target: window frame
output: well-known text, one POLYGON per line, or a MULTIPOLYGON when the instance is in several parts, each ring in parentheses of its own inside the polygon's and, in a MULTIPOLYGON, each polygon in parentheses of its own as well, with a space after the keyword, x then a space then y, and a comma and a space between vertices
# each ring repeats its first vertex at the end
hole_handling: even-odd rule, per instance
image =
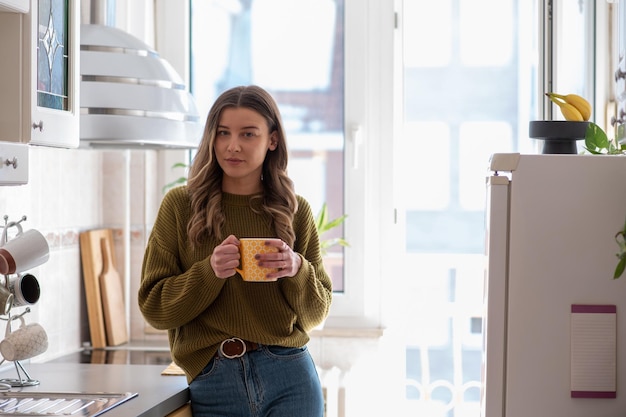
POLYGON ((397 105, 397 84, 402 79, 394 75, 396 66, 393 46, 396 40, 396 23, 395 2, 374 0, 345 0, 345 150, 344 155, 345 211, 348 215, 345 226, 345 237, 352 245, 345 249, 345 292, 335 295, 326 328, 385 328, 384 311, 385 289, 389 289, 389 294, 395 294, 401 283, 397 273, 398 255, 403 252, 402 228, 397 222, 393 186, 394 182, 393 158, 395 146, 397 125, 394 121, 397 105), (393 281, 392 285, 383 286, 384 279, 393 281))
MULTIPOLYGON (((384 328, 383 311, 384 289, 389 287, 389 292, 395 293, 401 284, 397 274, 397 254, 402 252, 401 228, 397 221, 392 184, 394 175, 392 162, 395 145, 394 114, 398 77, 394 77, 394 45, 396 33, 396 2, 376 0, 345 0, 345 153, 345 212, 349 215, 344 225, 345 237, 351 244, 345 250, 344 293, 335 293, 330 314, 323 329, 346 328, 384 328), (385 279, 393 281, 393 285, 382 286, 385 279)), ((189 50, 189 2, 184 3, 155 0, 157 50, 189 81, 189 53, 180 53, 182 49, 189 50)))

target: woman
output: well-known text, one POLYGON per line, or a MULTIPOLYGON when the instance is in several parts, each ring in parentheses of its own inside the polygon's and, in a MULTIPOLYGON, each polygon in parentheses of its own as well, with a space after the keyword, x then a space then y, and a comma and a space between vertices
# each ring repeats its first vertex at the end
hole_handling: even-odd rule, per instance
POLYGON ((158 329, 167 329, 172 357, 185 372, 189 383, 192 409, 194 417, 213 416, 323 416, 323 399, 319 378, 306 346, 309 331, 324 320, 328 313, 332 296, 331 282, 323 267, 318 236, 310 206, 304 198, 295 194, 293 184, 286 172, 288 159, 286 140, 278 107, 270 94, 256 86, 232 88, 220 95, 209 112, 202 140, 190 169, 188 185, 171 190, 163 200, 145 252, 139 296, 139 306, 147 322, 158 329), (239 239, 246 237, 267 237, 265 244, 276 248, 278 252, 257 255, 258 265, 278 269, 267 275, 268 282, 257 283, 244 281, 236 271, 240 263, 239 239))

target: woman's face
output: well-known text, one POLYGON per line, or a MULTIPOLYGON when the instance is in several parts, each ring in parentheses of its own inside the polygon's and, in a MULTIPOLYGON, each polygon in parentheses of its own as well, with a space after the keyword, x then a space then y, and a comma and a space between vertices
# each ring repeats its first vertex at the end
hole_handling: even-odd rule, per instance
POLYGON ((227 108, 222 111, 219 121, 214 146, 215 154, 218 162, 224 173, 222 185, 222 190, 233 194, 248 195, 262 191, 261 175, 263 163, 267 152, 275 150, 277 146, 277 135, 275 131, 270 134, 265 118, 255 111, 247 108, 240 107, 238 108, 227 108))

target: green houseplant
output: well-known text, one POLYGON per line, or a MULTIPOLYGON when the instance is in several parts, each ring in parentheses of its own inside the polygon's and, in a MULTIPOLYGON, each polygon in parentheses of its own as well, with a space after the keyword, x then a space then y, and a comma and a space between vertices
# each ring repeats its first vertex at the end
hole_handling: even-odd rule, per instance
POLYGON ((585 150, 592 154, 601 155, 618 155, 626 153, 626 144, 620 144, 617 140, 613 139, 609 140, 603 129, 593 122, 589 122, 585 134, 585 150))
POLYGON ((626 221, 622 229, 623 230, 618 231, 615 237, 616 242, 619 248, 619 251, 616 255, 618 259, 618 263, 615 270, 614 275, 614 279, 620 278, 626 268, 626 221))
MULTIPOLYGON (((626 144, 621 144, 615 139, 609 139, 603 129, 591 121, 586 129, 585 140, 585 150, 592 154, 599 155, 621 155, 626 154, 626 144)), ((626 221, 622 228, 616 233, 615 238, 619 251, 616 255, 618 262, 615 269, 613 279, 620 278, 626 269, 626 221)))
POLYGON ((324 202, 315 219, 317 231, 320 238, 320 245, 322 256, 326 255, 329 248, 335 245, 349 246, 348 242, 342 237, 326 239, 321 238, 322 234, 333 229, 334 228, 340 226, 344 221, 347 216, 346 214, 334 219, 330 220, 329 219, 327 204, 324 202))

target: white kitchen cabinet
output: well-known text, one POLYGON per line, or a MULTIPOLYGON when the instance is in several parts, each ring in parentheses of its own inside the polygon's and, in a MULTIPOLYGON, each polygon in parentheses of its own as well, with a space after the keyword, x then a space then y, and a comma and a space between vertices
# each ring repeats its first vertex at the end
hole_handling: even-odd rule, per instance
POLYGON ((28 13, 0 12, 0 106, 0 141, 15 142, 56 147, 75 148, 79 143, 79 46, 79 4, 77 0, 31 0, 28 13))
POLYGON ((30 4, 30 0, 0 0, 0 11, 16 12, 25 13, 29 11, 30 4))

